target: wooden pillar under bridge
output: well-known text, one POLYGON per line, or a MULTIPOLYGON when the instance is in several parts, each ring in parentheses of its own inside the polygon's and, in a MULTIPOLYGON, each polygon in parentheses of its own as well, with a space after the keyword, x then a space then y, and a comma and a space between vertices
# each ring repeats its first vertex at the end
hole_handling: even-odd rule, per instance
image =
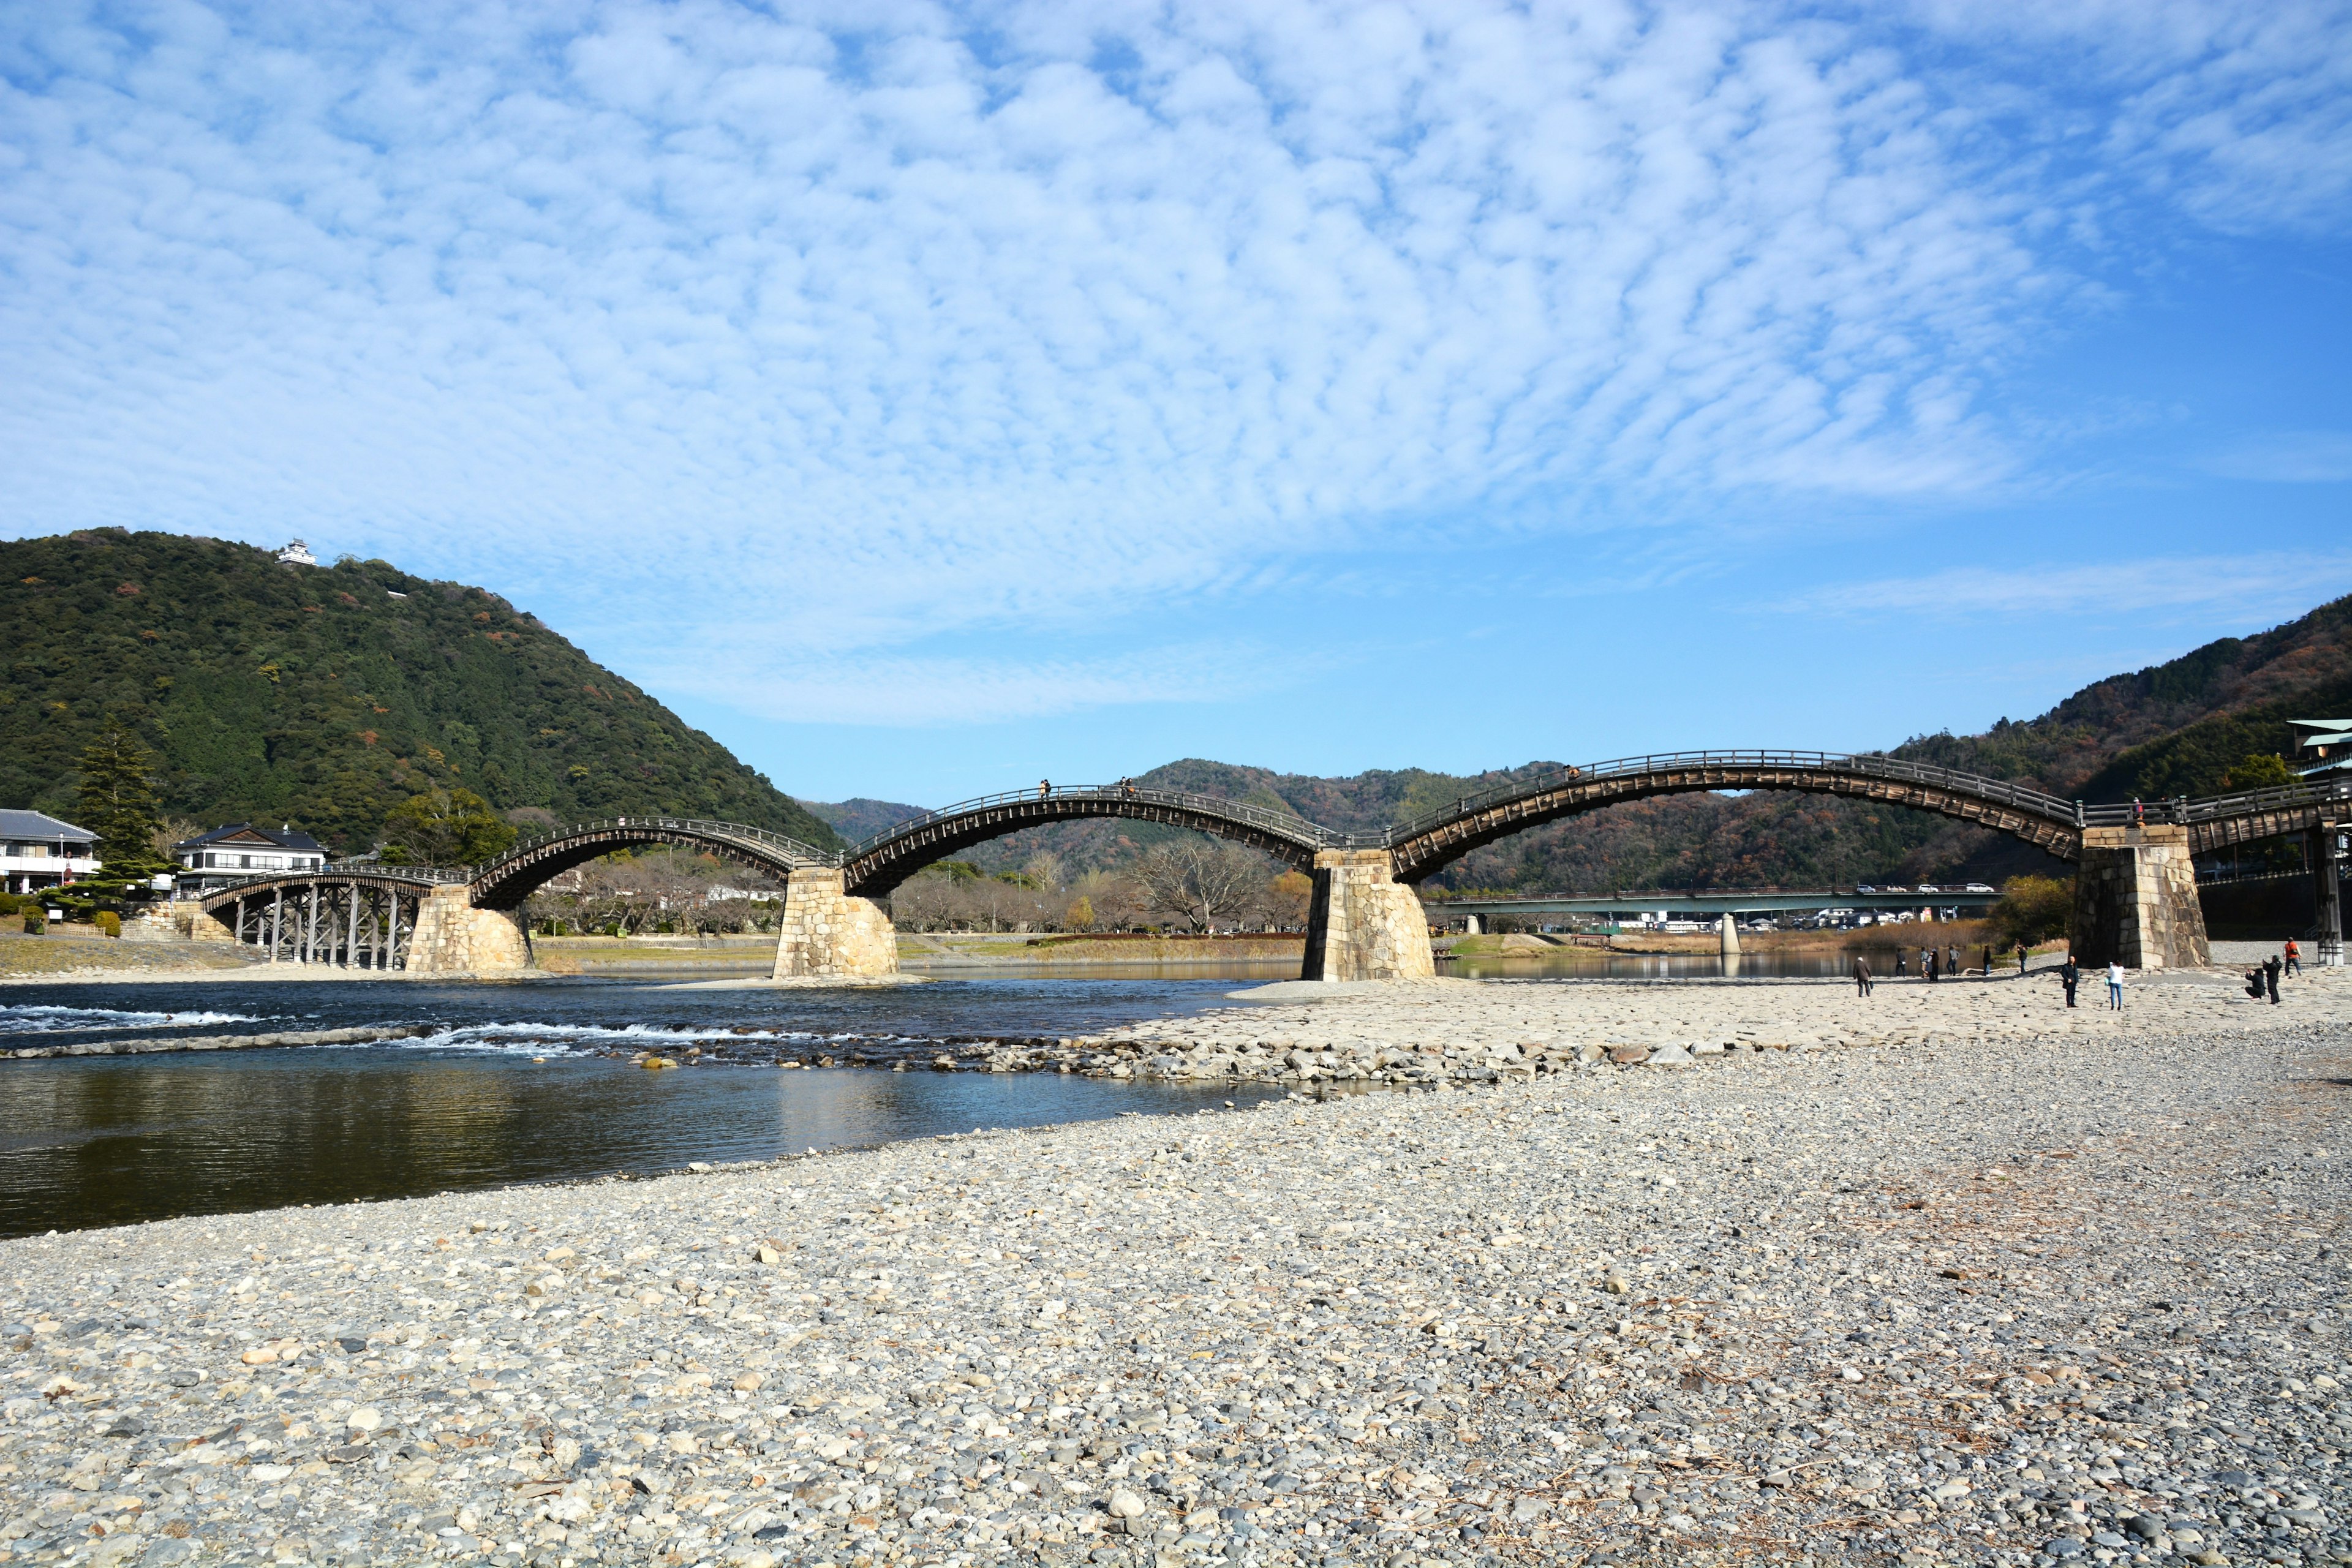
POLYGON ((2322 966, 2337 967, 2344 963, 2340 877, 2337 856, 2338 837, 2346 832, 2346 823, 2322 823, 2310 833, 2309 843, 2315 883, 2315 961, 2322 966))
POLYGON ((357 946, 359 925, 359 904, 362 889, 355 882, 350 886, 347 916, 347 929, 342 960, 343 967, 357 967, 357 946))
POLYGON ((318 946, 320 885, 314 879, 310 885, 302 942, 303 949, 302 962, 306 964, 315 961, 318 955, 318 946))
POLYGON ((282 885, 274 889, 274 896, 269 923, 269 963, 277 963, 283 926, 284 889, 282 885))
POLYGON ((235 932, 237 942, 242 943, 246 938, 245 927, 246 923, 246 900, 241 894, 236 900, 235 905, 236 911, 235 932))

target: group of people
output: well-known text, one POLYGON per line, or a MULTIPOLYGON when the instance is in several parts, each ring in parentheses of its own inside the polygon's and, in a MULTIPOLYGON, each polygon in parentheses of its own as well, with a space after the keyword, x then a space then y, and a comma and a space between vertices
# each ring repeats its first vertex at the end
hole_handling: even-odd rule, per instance
MULTIPOLYGON (((2245 994, 2256 1001, 2280 1002, 2279 983, 2282 975, 2298 975, 2301 970, 2299 944, 2289 939, 2281 952, 2246 971, 2245 994)), ((2070 952, 2056 969, 2067 1008, 2075 1008, 2082 970, 2070 952)), ((2124 1005, 2125 969, 2119 962, 2110 962, 2105 970, 2108 1009, 2121 1011, 2124 1005)), ((1857 954, 1853 960, 1853 975, 1860 996, 1872 994, 1875 979, 1865 957, 1857 954)), ((1922 948, 1921 973, 1929 982, 1937 979, 1938 953, 1934 948, 1922 948)), ((2020 973, 2025 973, 2028 952, 2021 943, 2018 949, 2020 973)), ((1895 972, 1898 976, 1905 973, 1905 953, 1897 949, 1895 972)), ((1948 963, 1957 964, 1957 951, 1948 949, 1948 963)), ((1986 949, 1986 973, 1990 972, 1991 949, 1986 949)))
MULTIPOLYGON (((2056 970, 2068 1008, 2075 1007, 2081 971, 2071 952, 2056 970)), ((2111 1010, 2123 1010, 2124 969, 2118 962, 2107 965, 2108 1001, 2111 1010)), ((1875 978, 1865 957, 1856 954, 1852 970, 1858 995, 1868 996, 1874 992, 1875 978)), ((1932 982, 1937 977, 1937 952, 1933 948, 1922 948, 1922 976, 1932 982)), ((2024 973, 2029 951, 2021 943, 2018 952, 2021 975, 2024 973)), ((1897 949, 1895 972, 1898 976, 1905 973, 1905 953, 1897 949)), ((2294 945, 2290 942, 2288 963, 2294 963, 2294 945)), ((1950 949, 1950 963, 1957 964, 1957 949, 1950 949)), ((1986 949, 1988 975, 1990 971, 1990 948, 1986 949)), ((2275 981, 2273 976, 2272 997, 2275 1000, 2275 981)), ((2250 988, 2254 979, 2250 975, 2250 988)))
POLYGON ((2295 975, 2300 973, 2299 945, 2291 938, 2285 943, 2282 952, 2251 968, 2245 975, 2247 995, 2258 1002, 2266 1000, 2273 1005, 2280 1004, 2279 984, 2282 974, 2295 975))
MULTIPOLYGON (((1960 956, 1955 944, 1940 951, 1931 946, 1923 946, 1919 951, 1920 974, 1932 984, 1945 977, 1970 973, 1962 969, 1960 956)), ((1993 974, 1994 949, 1989 944, 1982 949, 1983 967, 1979 973, 1988 979, 1993 974)), ((2029 954, 2028 946, 2021 942, 2016 948, 2018 973, 2021 976, 2027 972, 2029 954)), ((1898 948, 1896 952, 1895 973, 1903 977, 1906 973, 1906 951, 1898 948)), ((1857 983, 1864 994, 1868 994, 1864 983, 1867 969, 1866 963, 1857 958, 1857 983)))

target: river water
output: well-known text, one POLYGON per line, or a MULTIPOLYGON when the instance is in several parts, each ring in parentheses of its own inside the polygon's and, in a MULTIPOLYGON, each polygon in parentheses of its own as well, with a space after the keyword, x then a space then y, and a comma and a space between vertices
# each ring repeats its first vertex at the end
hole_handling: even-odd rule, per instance
MULTIPOLYGON (((369 1026, 424 1028, 421 1037, 354 1046, 0 1061, 0 1236, 296 1205, 391 1198, 521 1183, 635 1174, 988 1128, 1252 1105, 1278 1089, 1123 1082, 1051 1074, 930 1071, 933 1058, 967 1043, 1088 1034, 1229 1004, 1236 985, 1296 976, 1295 964, 1248 963, 944 975, 922 986, 826 990, 704 990, 604 976, 473 985, 367 981, 32 985, 0 989, 0 1050, 92 1041, 369 1026), (681 1059, 699 1052, 687 1070, 648 1073, 631 1061, 647 1050, 681 1059)), ((1472 978, 1673 979, 1727 976, 1727 960, 1559 949, 1537 956, 1451 960, 1440 972, 1472 978)), ((1827 953, 1742 958, 1739 979, 1844 973, 1850 956, 1827 953)), ((1892 972, 1891 951, 1869 955, 1881 973, 1892 972)))
POLYGON ((390 1026, 429 1026, 425 1037, 362 1046, 0 1061, 0 1236, 296 1205, 390 1198, 530 1182, 634 1174, 974 1130, 1252 1104, 1276 1092, 1261 1087, 1121 1083, 1060 1075, 929 1071, 933 1057, 961 1043, 1090 1033, 1223 1004, 1234 979, 1080 980, 991 977, 881 990, 691 991, 599 980, 467 985, 371 982, 23 986, 0 991, 0 1049, 89 1041, 390 1026), (649 1073, 630 1061, 648 1048, 677 1058, 698 1046, 705 1055, 687 1070, 649 1073), (778 1060, 840 1064, 813 1071, 776 1071, 778 1060))

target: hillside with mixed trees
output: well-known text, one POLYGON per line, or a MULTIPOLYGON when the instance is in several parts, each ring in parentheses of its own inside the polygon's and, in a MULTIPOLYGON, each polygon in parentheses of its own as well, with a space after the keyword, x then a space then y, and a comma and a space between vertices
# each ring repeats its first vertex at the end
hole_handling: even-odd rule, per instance
POLYGON ((0 803, 74 817, 83 752, 113 725, 130 731, 152 753, 163 811, 188 822, 293 822, 341 853, 376 845, 395 811, 422 795, 444 803, 468 791, 509 822, 554 824, 617 814, 670 814, 751 823, 830 847, 833 830, 714 742, 531 616, 481 588, 415 577, 384 562, 345 559, 327 567, 282 563, 268 552, 217 540, 103 529, 0 544, 0 803))
MULTIPOLYGON (((2219 639, 2168 663, 2094 682, 2034 720, 2000 722, 1985 734, 1918 736, 1891 754, 2029 784, 2062 797, 2100 802, 2221 793, 2252 759, 2292 756, 2290 719, 2352 714, 2352 597, 2252 637, 2219 639)), ((2063 865, 2000 835, 1926 814, 1832 797, 1759 792, 1738 796, 1691 795, 1630 803, 1528 831, 1475 851, 1432 879, 1424 890, 1554 892, 1705 887, 1847 885, 1856 881, 1990 880, 2021 873, 2067 874, 2063 865)), ((1468 776, 1408 769, 1328 779, 1188 758, 1138 776, 1145 785, 1201 791, 1291 812, 1336 829, 1369 831, 1406 819, 1471 792, 1549 770, 1550 761, 1468 776)), ((983 870, 1020 867, 1046 853, 1072 874, 1115 866, 1180 834, 1148 825, 1099 822, 1034 830, 971 852, 983 870)), ((918 809, 867 800, 811 809, 864 832, 918 809)))

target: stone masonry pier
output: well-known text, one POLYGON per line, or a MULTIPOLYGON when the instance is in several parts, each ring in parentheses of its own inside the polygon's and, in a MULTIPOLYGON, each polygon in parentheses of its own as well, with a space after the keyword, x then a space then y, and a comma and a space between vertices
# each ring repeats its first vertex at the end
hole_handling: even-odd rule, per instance
POLYGON ((2188 828, 2173 825, 2085 829, 2069 942, 2078 963, 2094 967, 2118 962, 2131 969, 2202 967, 2210 963, 2210 952, 2197 892, 2188 828))

